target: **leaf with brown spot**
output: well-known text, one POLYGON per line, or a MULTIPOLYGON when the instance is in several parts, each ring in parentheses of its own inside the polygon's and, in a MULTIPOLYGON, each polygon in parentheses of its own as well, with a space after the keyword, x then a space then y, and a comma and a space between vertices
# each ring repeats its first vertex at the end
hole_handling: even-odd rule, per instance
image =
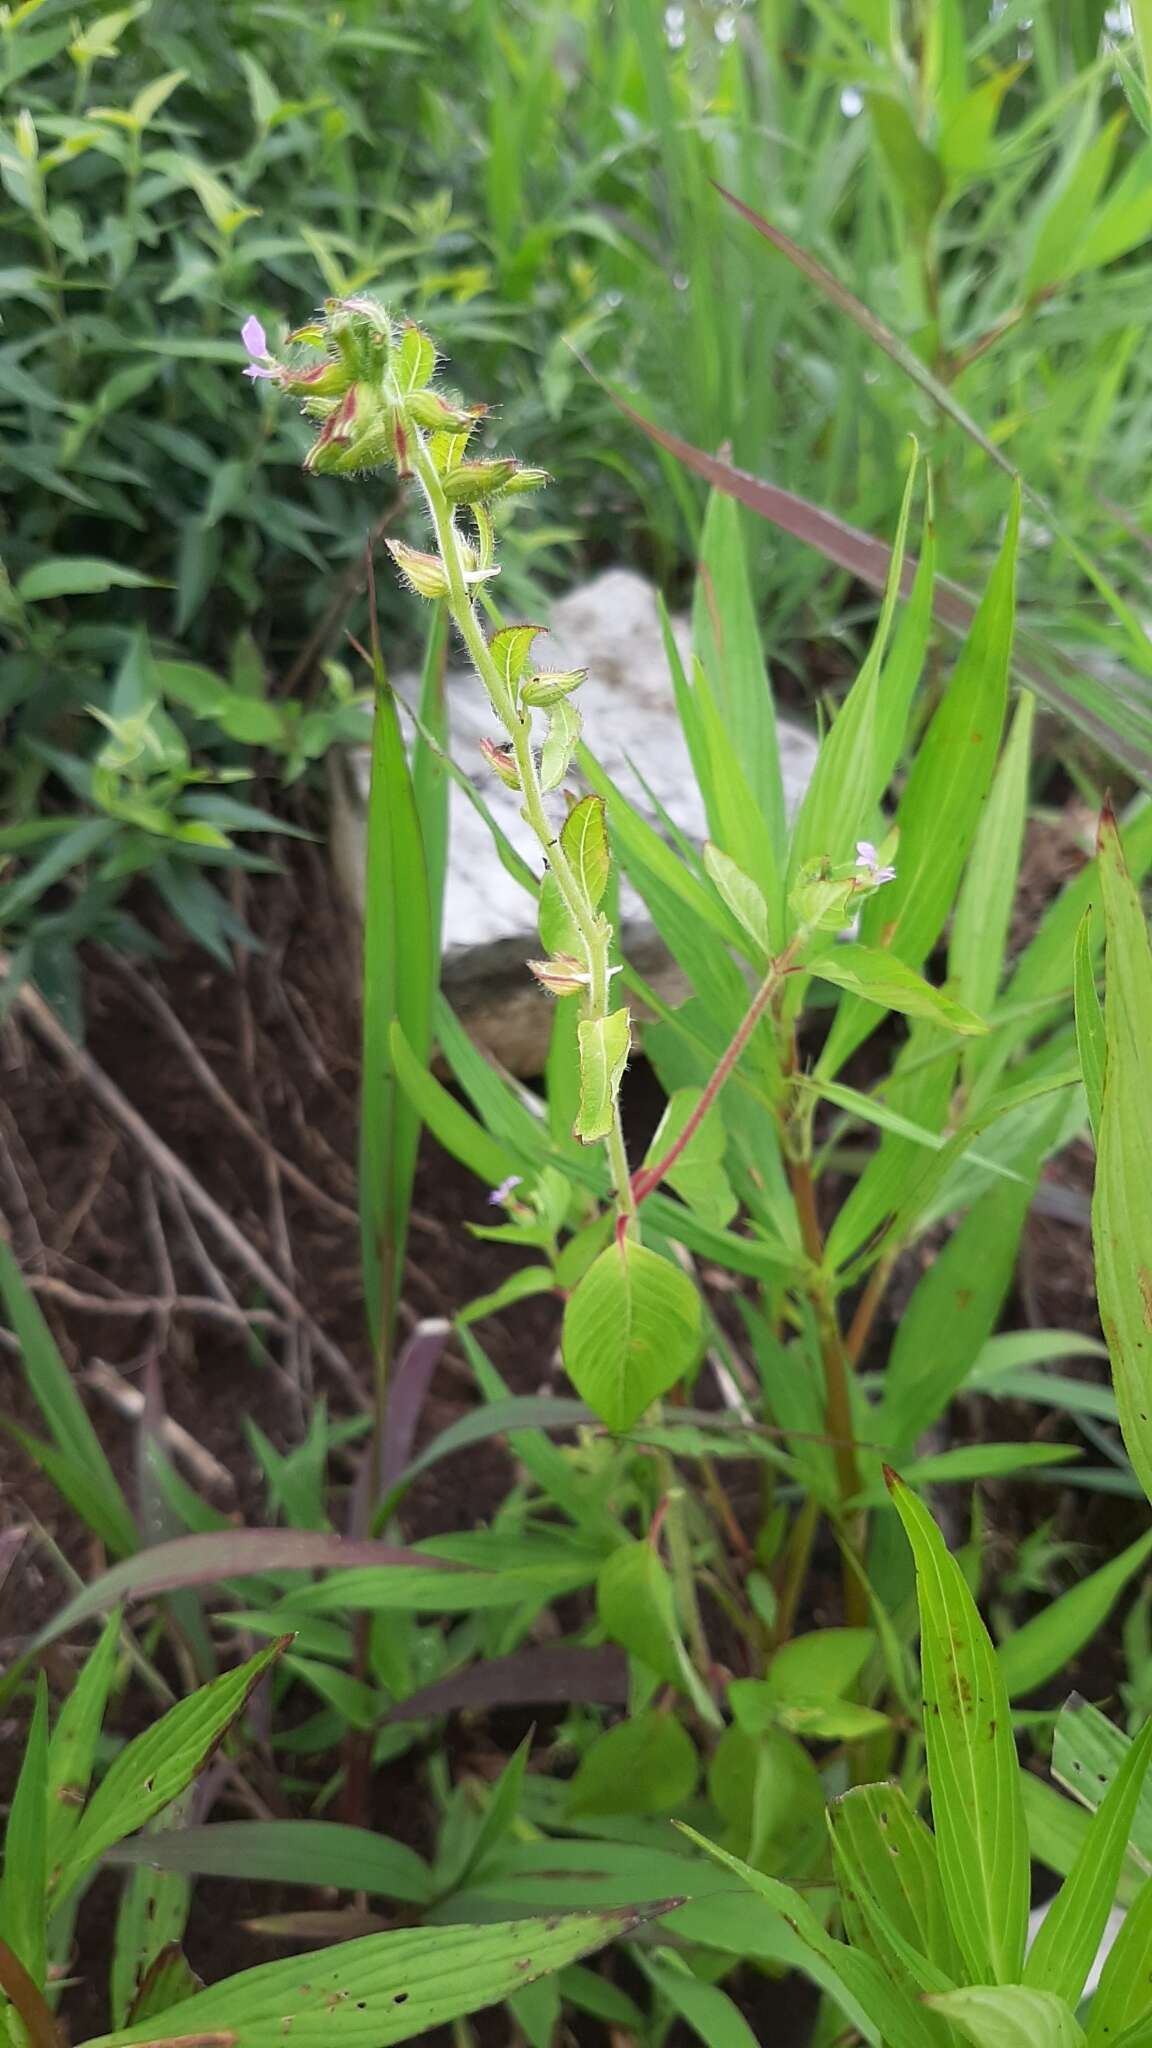
POLYGON ((281 2048, 287 2032, 294 2048, 384 2048, 494 2004, 512 1992, 683 1904, 678 1898, 628 1908, 487 1925, 428 1926, 363 1937, 302 1957, 261 1965, 190 1998, 170 2011, 171 2032, 159 2037, 148 2025, 127 2028, 87 2043, 84 2048, 193 2048, 281 2048))

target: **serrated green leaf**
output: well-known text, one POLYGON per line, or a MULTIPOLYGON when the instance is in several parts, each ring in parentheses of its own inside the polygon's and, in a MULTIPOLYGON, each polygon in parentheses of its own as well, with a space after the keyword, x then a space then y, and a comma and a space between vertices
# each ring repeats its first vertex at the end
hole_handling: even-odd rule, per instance
POLYGON ((579 1106, 573 1135, 585 1144, 605 1138, 613 1128, 620 1085, 631 1048, 631 1020, 627 1008, 620 1008, 601 1018, 581 1019, 578 1028, 578 1050, 580 1081, 579 1106))
POLYGON ((1008 1697, 992 1645, 961 1571, 924 1506, 894 1474, 890 1488, 914 1554, 921 1627, 921 1660, 925 1700, 925 1742, 940 1874, 952 1925, 972 1978, 1017 1983, 1023 1963, 1029 1905, 1029 1856, 1008 1697))
POLYGON ((695 1366, 702 1335, 701 1300, 688 1275, 630 1236, 607 1246, 585 1273, 567 1303, 563 1324, 562 1351, 566 1372, 579 1393, 609 1428, 621 1432, 632 1427, 649 1407, 695 1366))

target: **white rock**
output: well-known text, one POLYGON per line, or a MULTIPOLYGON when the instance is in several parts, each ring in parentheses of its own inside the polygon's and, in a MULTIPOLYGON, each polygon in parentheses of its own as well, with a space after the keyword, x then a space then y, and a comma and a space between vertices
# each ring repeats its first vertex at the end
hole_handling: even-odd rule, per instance
MULTIPOLYGON (((678 719, 654 590, 640 575, 615 568, 557 602, 548 635, 539 639, 533 656, 540 667, 588 669, 577 698, 589 744, 604 768, 644 816, 657 823, 652 797, 691 840, 701 844, 708 834, 705 812, 678 719), (631 763, 637 764, 652 795, 641 784, 631 763)), ((455 786, 450 799, 451 846, 444 907, 444 985, 474 1034, 514 1071, 524 1074, 541 1070, 550 1024, 551 1002, 526 975, 524 961, 540 951, 532 901, 500 864, 484 820, 455 786)), ((483 765, 480 740, 501 737, 482 687, 472 673, 452 671, 446 681, 453 757, 474 782, 510 841, 538 874, 542 866, 538 845, 518 813, 520 800, 483 765)), ((339 878, 355 906, 362 908, 364 841, 369 762, 367 749, 348 750, 334 765, 333 851, 339 878)), ((677 1001, 684 989, 641 901, 625 881, 621 891, 623 936, 630 959, 663 993, 677 1001)), ((779 744, 786 803, 793 812, 807 786, 817 750, 813 735, 786 719, 779 720, 779 744)), ((678 617, 671 624, 682 659, 690 659, 691 625, 678 617)), ((398 694, 410 703, 416 694, 413 679, 399 678, 398 694)), ((553 801, 558 820, 565 810, 559 795, 553 801)))

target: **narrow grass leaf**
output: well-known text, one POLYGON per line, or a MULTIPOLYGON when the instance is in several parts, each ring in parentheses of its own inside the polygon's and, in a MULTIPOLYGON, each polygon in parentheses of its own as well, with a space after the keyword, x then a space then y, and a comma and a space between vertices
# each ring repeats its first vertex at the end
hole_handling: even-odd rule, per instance
POLYGON ((940 1873, 953 1929, 972 1978, 1006 1984, 1018 1983, 1023 1962, 1029 1906, 1029 1856, 1008 1698, 994 1650, 961 1571, 924 1506, 893 1473, 890 1489, 913 1551, 920 1614, 927 1762, 940 1873))
POLYGON ((223 1821, 141 1836, 119 1844, 108 1853, 107 1861, 120 1866, 143 1864, 184 1875, 319 1886, 366 1892, 412 1904, 424 1904, 432 1897, 432 1874, 424 1860, 406 1845, 374 1830, 324 1820, 223 1821))
POLYGON ((0 1879, 0 1935, 22 1964, 39 1990, 46 1985, 49 1870, 47 1858, 48 1762, 48 1700, 46 1676, 38 1674, 34 1706, 25 1741, 23 1755, 9 1808, 3 1846, 3 1875, 0 1879))
POLYGON ((1152 1499, 1152 1187, 1147 1170, 1152 1153, 1152 958, 1142 905, 1126 866, 1114 818, 1109 810, 1101 819, 1098 861, 1106 931, 1105 1001, 1105 1064, 1092 1218, 1099 1307, 1104 1334, 1109 1349, 1122 1433, 1136 1476, 1152 1499))
POLYGON ((48 1868, 54 1871, 61 1862, 87 1796, 98 1742, 119 1652, 120 1614, 115 1610, 109 1615, 97 1643, 88 1655, 62 1705, 53 1730, 48 1753, 48 1868))
POLYGON ((402 1031, 411 1066, 423 1071, 430 1051, 433 1001, 437 971, 428 876, 413 783, 394 700, 377 643, 372 650, 375 704, 365 857, 363 963, 363 1005, 359 1177, 362 1270, 366 1305, 379 1382, 386 1378, 401 1280, 420 1124, 419 1092, 399 1084, 392 1031, 402 1031))
POLYGON ((1152 1985, 1149 1981, 1149 1955, 1152 1950, 1152 1877, 1142 1885, 1129 1909, 1102 1970, 1100 1982, 1091 2002, 1088 2036, 1090 2048, 1122 2048, 1129 2043, 1129 2031, 1152 2021, 1152 1985))
POLYGON ((140 1827, 177 1797, 203 1768, 245 1706, 255 1686, 280 1657, 288 1639, 283 1638, 266 1646, 246 1663, 222 1675, 177 1704, 120 1752, 89 1802, 72 1837, 56 1883, 55 1896, 58 1905, 111 1846, 140 1827))
POLYGON ((942 990, 936 989, 896 955, 881 947, 847 943, 836 946, 805 962, 808 972, 864 999, 870 1004, 934 1022, 963 1035, 981 1035, 989 1029, 984 1020, 942 990))
POLYGON ((1095 1572, 1082 1579, 1007 1636, 999 1651, 1000 1669, 1013 1699, 1036 1689, 1063 1670, 1102 1629, 1125 1587, 1152 1556, 1152 1532, 1148 1532, 1095 1572))
POLYGON ((1024 1984, 1057 1994, 1075 2008, 1096 1956, 1115 1897, 1134 1817, 1152 1760, 1152 1719, 1132 1745, 1098 1809, 1097 1816, 1075 1864, 1052 1903, 1025 1962, 1024 1984))
POLYGON ((1094 1140, 1099 1145, 1106 1064, 1106 1034, 1104 1012, 1097 985, 1093 929, 1096 919, 1091 906, 1085 913, 1077 928, 1073 956, 1073 987, 1077 1048, 1084 1084, 1090 1123, 1094 1140))

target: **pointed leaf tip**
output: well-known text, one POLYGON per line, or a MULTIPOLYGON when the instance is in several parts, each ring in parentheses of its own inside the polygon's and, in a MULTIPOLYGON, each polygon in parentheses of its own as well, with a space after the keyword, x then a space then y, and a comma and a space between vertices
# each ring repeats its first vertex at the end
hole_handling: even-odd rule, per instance
POLYGON ((882 1468, 885 1484, 889 1492, 894 1492, 897 1486, 901 1484, 900 1477, 893 1467, 884 1462, 882 1468))

